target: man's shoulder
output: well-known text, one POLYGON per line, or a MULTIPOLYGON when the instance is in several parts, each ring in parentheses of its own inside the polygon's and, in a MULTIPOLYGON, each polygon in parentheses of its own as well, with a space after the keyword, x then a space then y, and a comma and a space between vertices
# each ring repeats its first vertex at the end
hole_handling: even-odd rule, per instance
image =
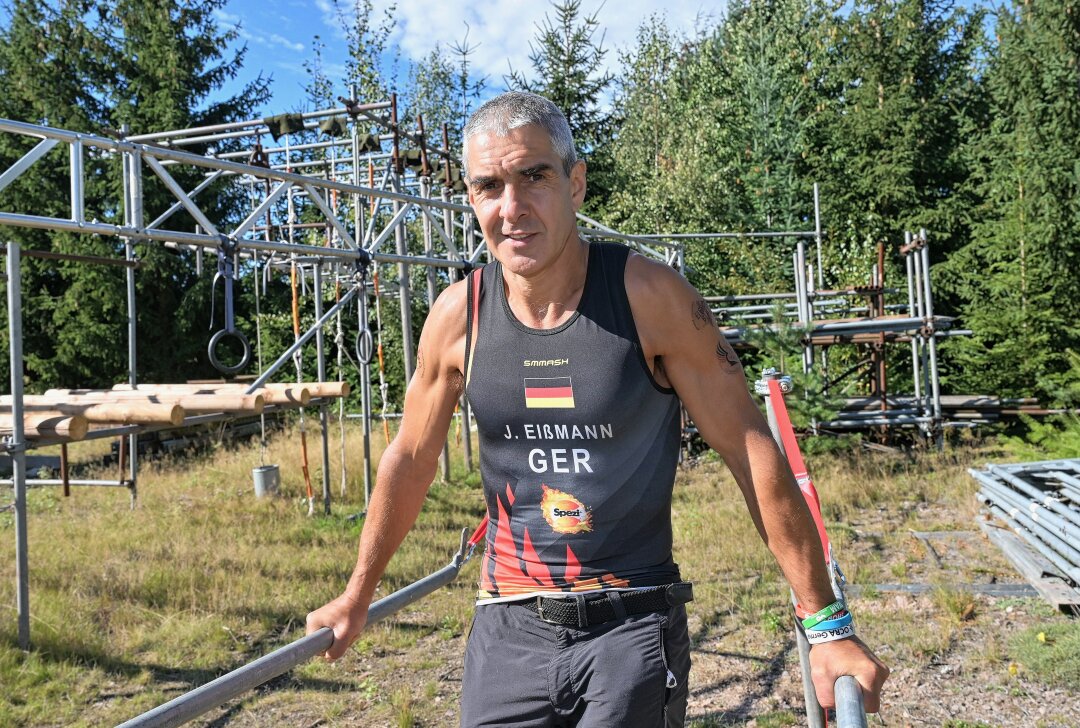
POLYGON ((662 305, 674 298, 696 295, 696 291, 682 275, 669 265, 631 251, 626 262, 625 281, 628 295, 634 304, 639 302, 651 305, 662 305))
POLYGON ((451 284, 439 294, 431 308, 425 327, 429 329, 433 329, 432 333, 441 336, 447 336, 464 335, 466 324, 467 298, 467 280, 461 280, 451 284))

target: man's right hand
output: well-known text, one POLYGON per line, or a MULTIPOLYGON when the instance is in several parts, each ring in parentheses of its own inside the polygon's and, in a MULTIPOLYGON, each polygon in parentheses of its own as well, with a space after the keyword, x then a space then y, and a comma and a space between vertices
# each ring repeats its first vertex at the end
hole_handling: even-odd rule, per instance
POLYGON ((308 614, 306 620, 306 634, 310 634, 324 627, 330 627, 334 633, 334 643, 322 656, 328 661, 333 661, 342 656, 357 638, 366 624, 368 605, 344 592, 343 594, 320 608, 308 614))

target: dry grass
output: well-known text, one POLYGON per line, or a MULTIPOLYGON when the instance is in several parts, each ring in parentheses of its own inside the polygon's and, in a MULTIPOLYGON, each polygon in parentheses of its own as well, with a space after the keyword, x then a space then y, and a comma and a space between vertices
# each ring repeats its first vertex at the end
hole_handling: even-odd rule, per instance
MULTIPOLYGON (((195 457, 146 464, 141 475, 137 509, 129 511, 126 493, 112 489, 80 489, 66 500, 55 489, 31 491, 29 528, 33 650, 27 655, 15 649, 14 552, 10 514, 0 514, 0 633, 0 726, 116 724, 302 635, 305 612, 337 594, 351 570, 362 519, 348 519, 363 508, 359 429, 347 433, 348 494, 341 499, 337 425, 331 431, 332 514, 308 518, 295 431, 271 439, 264 460, 282 465, 282 496, 259 500, 253 498, 250 469, 261 461, 257 446, 219 448, 195 457)), ((455 723, 463 636, 471 616, 476 567, 470 563, 456 583, 364 634, 348 657, 332 665, 314 660, 237 703, 207 715, 219 724, 442 725, 455 723)), ((974 455, 966 449, 916 457, 857 454, 810 463, 826 508, 826 521, 850 580, 864 585, 926 578, 924 563, 908 529, 971 531, 975 505, 964 467, 974 455)), ((765 653, 787 633, 786 586, 750 522, 735 485, 722 464, 707 461, 681 472, 673 508, 677 536, 676 555, 684 574, 696 582, 692 630, 702 642, 737 633, 739 649, 765 653)), ((861 630, 889 662, 924 663, 948 650, 982 614, 964 619, 962 600, 943 587, 924 613, 896 608, 895 598, 866 593, 856 601, 861 630)), ((420 521, 389 568, 380 593, 390 593, 445 564, 457 546, 459 531, 480 521, 482 504, 476 473, 466 474, 455 450, 452 480, 434 485, 420 521)), ((321 487, 319 437, 309 417, 309 456, 317 497, 321 487)), ((987 644, 982 659, 1004 671, 1008 648, 987 644)), ((785 725, 787 708, 778 706, 770 724, 785 725)), ((384 438, 377 432, 372 442, 377 456, 384 438)), ((997 563, 984 568, 1009 570, 997 563)))

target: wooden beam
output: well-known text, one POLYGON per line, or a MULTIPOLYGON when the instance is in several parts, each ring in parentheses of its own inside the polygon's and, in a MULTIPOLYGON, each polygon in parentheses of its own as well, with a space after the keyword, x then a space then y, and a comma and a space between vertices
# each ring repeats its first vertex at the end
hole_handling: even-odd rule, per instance
MULTIPOLYGON (((25 413, 23 419, 24 434, 28 439, 47 438, 58 438, 72 441, 85 439, 89 425, 86 417, 79 415, 67 415, 62 412, 43 412, 25 413)), ((11 412, 0 413, 0 434, 9 435, 13 432, 13 418, 11 412)))
POLYGON ((118 403, 141 402, 179 405, 189 414, 201 414, 221 412, 239 412, 259 414, 264 409, 265 401, 264 395, 222 394, 188 394, 180 392, 170 393, 145 393, 140 391, 90 390, 76 390, 54 389, 46 392, 44 396, 56 401, 71 403, 118 403))
MULTIPOLYGON (((24 407, 27 412, 56 412, 68 415, 82 415, 91 423, 99 424, 104 423, 129 425, 134 424, 168 424, 179 427, 186 415, 185 410, 177 403, 158 403, 138 401, 129 401, 114 403, 83 403, 57 400, 45 397, 31 395, 24 397, 24 407)), ((11 412, 11 396, 2 396, 0 400, 0 412, 11 412)))
MULTIPOLYGON (((116 384, 111 391, 177 395, 239 395, 245 393, 248 385, 228 383, 213 383, 209 384, 141 384, 133 386, 129 384, 116 384)), ((267 384, 256 392, 264 397, 265 404, 284 406, 306 406, 310 401, 312 394, 307 384, 267 384)))

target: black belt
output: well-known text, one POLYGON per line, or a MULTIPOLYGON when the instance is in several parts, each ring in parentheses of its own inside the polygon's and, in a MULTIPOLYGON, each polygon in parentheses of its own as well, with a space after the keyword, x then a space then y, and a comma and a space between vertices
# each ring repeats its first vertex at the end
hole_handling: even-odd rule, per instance
POLYGON ((673 606, 681 605, 693 600, 692 582, 680 582, 663 586, 631 591, 609 591, 588 595, 577 593, 564 597, 548 597, 542 596, 516 603, 535 613, 546 622, 559 625, 576 627, 580 629, 635 614, 664 611, 673 606))

